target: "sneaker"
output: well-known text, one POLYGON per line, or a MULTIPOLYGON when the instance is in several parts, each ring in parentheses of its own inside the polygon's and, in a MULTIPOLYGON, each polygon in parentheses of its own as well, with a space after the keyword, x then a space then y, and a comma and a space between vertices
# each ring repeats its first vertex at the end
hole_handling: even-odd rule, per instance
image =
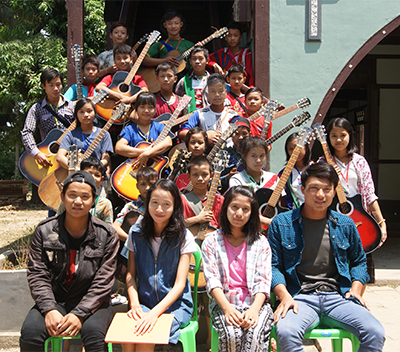
POLYGON ((111 305, 115 305, 124 304, 128 301, 126 297, 119 294, 113 294, 111 297, 111 305))

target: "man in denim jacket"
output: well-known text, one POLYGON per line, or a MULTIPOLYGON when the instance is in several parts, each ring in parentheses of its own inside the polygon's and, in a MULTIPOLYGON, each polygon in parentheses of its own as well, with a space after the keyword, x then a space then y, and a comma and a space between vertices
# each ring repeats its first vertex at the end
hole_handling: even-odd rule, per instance
POLYGON ((385 335, 383 327, 369 311, 367 303, 361 296, 362 288, 368 281, 366 258, 356 227, 352 219, 329 209, 339 180, 334 168, 326 163, 317 163, 303 171, 301 179, 305 202, 301 208, 280 214, 274 218, 269 228, 268 237, 272 250, 272 288, 280 302, 274 314, 274 321, 277 326, 277 334, 281 351, 295 352, 302 351, 302 337, 306 332, 319 325, 342 328, 352 332, 360 341, 360 351, 382 351, 385 335))

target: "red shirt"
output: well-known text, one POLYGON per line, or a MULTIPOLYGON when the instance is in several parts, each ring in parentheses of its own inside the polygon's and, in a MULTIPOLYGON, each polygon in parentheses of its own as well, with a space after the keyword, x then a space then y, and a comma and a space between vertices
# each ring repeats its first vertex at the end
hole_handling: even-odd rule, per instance
MULTIPOLYGON (((254 121, 250 121, 250 133, 251 135, 256 137, 260 137, 262 128, 264 124, 265 118, 262 114, 260 117, 259 117, 254 121)), ((269 124, 268 130, 267 134, 266 139, 270 138, 272 134, 272 120, 269 124)), ((249 117, 248 113, 247 113, 243 116, 248 118, 249 117)))
POLYGON ((179 104, 179 100, 177 95, 175 94, 174 93, 175 99, 175 100, 173 104, 168 105, 166 101, 161 98, 160 94, 158 94, 156 100, 156 110, 155 114, 153 118, 155 118, 165 113, 169 113, 172 114, 176 109, 179 104))
MULTIPOLYGON (((212 211, 213 215, 213 219, 210 223, 210 225, 216 228, 219 228, 219 224, 218 219, 224 199, 223 195, 217 194, 216 193, 212 211)), ((181 195, 184 211, 184 215, 186 219, 190 218, 195 216, 195 214, 188 203, 185 196, 181 195)), ((203 208, 206 204, 207 198, 206 196, 205 198, 201 200, 203 205, 203 208)))
MULTIPOLYGON (((135 75, 132 81, 133 84, 138 86, 142 88, 147 88, 147 85, 143 78, 139 75, 135 75)), ((101 83, 105 83, 107 86, 108 87, 110 86, 114 75, 107 75, 99 82, 101 83)))
POLYGON ((246 111, 244 110, 240 104, 237 99, 238 99, 242 102, 243 106, 247 106, 245 104, 245 96, 235 98, 232 94, 231 92, 227 93, 226 98, 226 99, 230 100, 231 108, 232 109, 237 112, 240 116, 244 116, 246 113, 246 111))

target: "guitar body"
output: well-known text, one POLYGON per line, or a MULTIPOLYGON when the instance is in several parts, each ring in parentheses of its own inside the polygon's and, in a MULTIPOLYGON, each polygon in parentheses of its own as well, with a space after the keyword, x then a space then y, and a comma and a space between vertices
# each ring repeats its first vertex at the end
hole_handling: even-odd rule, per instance
MULTIPOLYGON (((138 73, 145 81, 147 85, 150 92, 155 93, 159 92, 160 91, 160 87, 158 82, 156 78, 155 69, 155 67, 147 67, 142 65, 139 69, 138 73)), ((174 57, 176 58, 182 54, 177 50, 173 50, 169 52, 168 53, 165 57, 174 57)), ((181 60, 179 65, 177 68, 177 74, 181 72, 185 69, 186 65, 186 61, 185 60, 181 60)))
MULTIPOLYGON (((269 204, 267 204, 273 192, 274 191, 268 188, 262 188, 258 190, 255 193, 259 207, 260 214, 262 214, 264 210, 264 208, 269 204)), ((279 213, 285 212, 290 210, 290 209, 280 206, 280 201, 279 201, 276 207, 273 208, 273 214, 268 214, 273 216, 269 216, 267 217, 271 218, 274 216, 279 213)), ((262 227, 265 231, 269 228, 263 225, 262 227)))
POLYGON ((35 158, 25 151, 19 159, 18 165, 21 172, 23 176, 36 185, 39 186, 40 182, 49 174, 58 168, 59 166, 55 159, 59 146, 56 142, 61 136, 64 132, 56 128, 51 130, 43 141, 37 145, 39 151, 47 155, 51 155, 49 158, 53 165, 47 168, 41 166, 36 162, 35 158))
POLYGON ((187 187, 190 182, 189 178, 187 174, 188 173, 181 173, 177 178, 175 182, 178 187, 179 190, 182 191, 187 187))
MULTIPOLYGON (((111 177, 111 183, 114 190, 123 198, 129 200, 137 200, 139 195, 136 185, 137 181, 131 174, 130 172, 136 173, 138 169, 132 169, 132 165, 135 159, 131 158, 122 163, 117 169, 115 169, 111 177)), ((168 157, 161 157, 161 160, 157 161, 150 159, 146 165, 156 170, 160 179, 161 173, 168 162, 168 157)), ((134 148, 144 149, 152 145, 147 142, 140 142, 134 148)))
MULTIPOLYGON (((349 216, 353 220, 357 227, 361 240, 364 249, 367 254, 372 252, 377 249, 381 241, 382 237, 381 229, 375 219, 368 213, 364 210, 362 203, 362 198, 360 194, 358 194, 352 198, 348 198, 348 202, 351 207, 350 212, 345 214, 349 216)), ((339 208, 339 204, 337 196, 334 199, 330 208, 343 214, 339 208)))
POLYGON ((61 191, 59 185, 63 183, 65 179, 68 175, 68 170, 60 167, 53 172, 47 175, 40 183, 38 189, 38 194, 41 200, 49 207, 55 210, 57 210, 61 201, 61 191))
MULTIPOLYGON (((128 72, 123 71, 119 71, 114 74, 112 82, 108 88, 115 92, 122 94, 125 96, 130 97, 134 95, 140 91, 142 88, 132 83, 128 86, 128 90, 125 92, 121 90, 124 81, 128 75, 128 72)), ((111 118, 113 111, 115 107, 115 100, 110 98, 106 98, 103 102, 96 104, 96 109, 99 116, 103 119, 107 121, 111 118)), ((118 119, 114 123, 120 126, 124 121, 118 119)))

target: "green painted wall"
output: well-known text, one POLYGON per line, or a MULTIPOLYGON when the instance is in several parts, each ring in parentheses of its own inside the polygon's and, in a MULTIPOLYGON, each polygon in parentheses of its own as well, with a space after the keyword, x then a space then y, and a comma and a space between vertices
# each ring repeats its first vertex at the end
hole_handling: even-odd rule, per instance
MULTIPOLYGON (((294 105, 303 95, 311 99, 312 105, 306 110, 310 112, 313 120, 321 102, 334 80, 347 62, 368 39, 389 22, 400 15, 400 0, 322 0, 322 42, 306 42, 305 36, 306 18, 306 0, 270 0, 270 95, 271 99, 280 101, 286 106, 294 105)), ((278 172, 284 165, 285 160, 284 149, 284 143, 287 136, 274 143, 270 156, 271 171, 278 172)), ((298 110, 274 121, 273 126, 273 134, 288 124, 299 111, 298 110)))

